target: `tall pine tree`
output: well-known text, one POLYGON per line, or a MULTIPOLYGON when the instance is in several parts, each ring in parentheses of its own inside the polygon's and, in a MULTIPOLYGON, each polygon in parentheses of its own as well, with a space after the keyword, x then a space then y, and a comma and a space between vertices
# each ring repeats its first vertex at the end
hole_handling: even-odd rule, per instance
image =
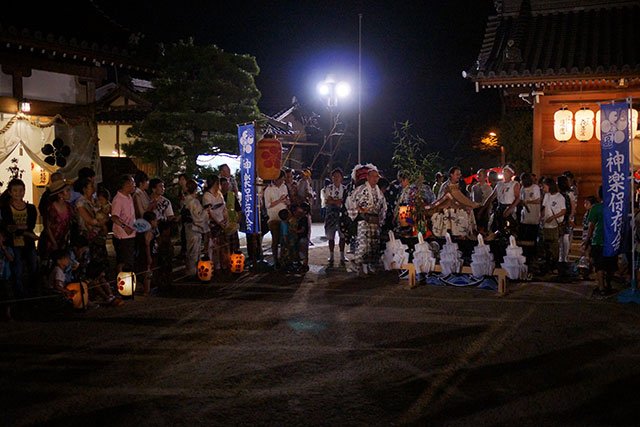
POLYGON ((209 155, 222 152, 237 153, 236 124, 259 119, 259 111, 257 105, 260 95, 253 78, 260 72, 254 56, 229 53, 214 45, 198 46, 191 39, 166 46, 158 65, 159 71, 158 77, 152 81, 154 87, 143 95, 153 104, 153 111, 142 121, 134 124, 127 133, 135 141, 123 147, 128 156, 137 157, 150 162, 158 162, 162 175, 169 175, 183 169, 189 174, 196 174, 198 170, 196 159, 199 155, 209 155))

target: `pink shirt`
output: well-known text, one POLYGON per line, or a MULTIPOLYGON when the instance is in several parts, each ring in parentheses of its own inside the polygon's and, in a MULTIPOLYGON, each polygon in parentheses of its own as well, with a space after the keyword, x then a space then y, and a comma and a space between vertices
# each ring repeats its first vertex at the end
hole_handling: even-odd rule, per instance
MULTIPOLYGON (((135 211, 133 201, 131 195, 126 195, 119 191, 114 197, 112 203, 112 216, 117 216, 123 224, 127 225, 133 229, 133 224, 135 220, 135 211)), ((113 233, 115 238, 122 239, 132 238, 136 236, 135 228, 132 234, 127 234, 122 227, 113 223, 113 233)))

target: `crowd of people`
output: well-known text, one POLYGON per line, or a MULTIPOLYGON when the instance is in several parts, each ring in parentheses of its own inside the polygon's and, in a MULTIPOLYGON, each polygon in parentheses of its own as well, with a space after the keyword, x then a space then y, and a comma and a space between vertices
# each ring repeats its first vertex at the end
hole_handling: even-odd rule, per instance
MULTIPOLYGON (((93 304, 118 306, 123 303, 115 293, 112 279, 120 271, 134 271, 138 275, 139 293, 151 295, 156 289, 171 283, 173 263, 175 256, 172 231, 180 231, 181 254, 185 261, 187 279, 195 279, 197 262, 206 257, 220 274, 230 270, 230 254, 240 250, 239 231, 244 231, 244 222, 236 183, 227 165, 222 165, 219 174, 207 177, 201 189, 196 180, 180 174, 177 207, 165 196, 165 183, 160 179, 151 179, 142 171, 119 178, 115 196, 96 184, 94 170, 82 168, 73 184, 54 172, 37 208, 25 200, 25 183, 19 179, 12 179, 0 197, 0 278, 3 301, 16 301, 42 295, 58 296, 59 300, 69 302, 77 290, 68 290, 67 285, 74 282, 87 282, 93 304), (116 263, 110 266, 106 243, 111 236, 115 251, 116 263), (38 212, 42 219, 42 232, 35 234, 38 212)), ((459 167, 451 167, 446 175, 437 172, 432 185, 423 179, 411 182, 407 171, 400 171, 392 182, 372 164, 356 166, 348 178, 340 168, 333 169, 320 193, 325 235, 328 243, 330 265, 336 261, 335 246, 339 248, 338 262, 343 265, 351 262, 360 276, 374 274, 379 267, 380 255, 389 230, 412 246, 418 233, 431 240, 442 241, 447 233, 459 242, 461 248, 468 256, 479 233, 494 247, 499 261, 510 235, 516 236, 525 253, 531 272, 564 274, 570 270, 569 255, 576 219, 578 188, 572 173, 568 171, 557 177, 539 177, 529 171, 517 175, 514 166, 504 164, 501 177, 496 171, 478 170, 470 184, 466 185, 459 167), (349 262, 346 253, 354 253, 349 262)), ((309 269, 309 247, 311 243, 311 206, 317 196, 312 185, 310 170, 296 171, 287 169, 265 187, 261 201, 262 232, 246 236, 249 262, 262 258, 262 235, 270 233, 274 268, 290 273, 303 273, 309 269)), ((595 268, 598 285, 593 294, 606 296, 611 293, 611 277, 618 270, 618 258, 603 256, 603 212, 600 194, 585 198, 581 266, 589 271, 595 268)), ((5 304, 5 315, 10 318, 12 304, 5 304)))

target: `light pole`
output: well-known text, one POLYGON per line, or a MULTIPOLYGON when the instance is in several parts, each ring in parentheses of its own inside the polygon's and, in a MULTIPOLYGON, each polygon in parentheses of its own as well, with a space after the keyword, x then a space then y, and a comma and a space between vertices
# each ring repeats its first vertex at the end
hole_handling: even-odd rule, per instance
POLYGON ((325 140, 325 144, 329 141, 329 170, 332 166, 333 150, 333 142, 332 137, 335 133, 335 129, 337 124, 337 120, 335 116, 335 109, 338 105, 338 99, 348 97, 351 92, 351 87, 349 83, 345 81, 337 81, 333 75, 329 75, 324 81, 320 82, 317 86, 318 93, 322 96, 327 98, 327 106, 330 114, 331 126, 330 130, 325 140))

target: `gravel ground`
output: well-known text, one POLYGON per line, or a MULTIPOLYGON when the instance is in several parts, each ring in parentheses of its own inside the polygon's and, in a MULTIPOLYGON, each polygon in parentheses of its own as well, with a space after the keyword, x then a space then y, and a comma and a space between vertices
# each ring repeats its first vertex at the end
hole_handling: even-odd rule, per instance
POLYGON ((511 285, 509 295, 500 298, 492 291, 424 286, 411 290, 392 273, 382 273, 360 280, 342 268, 321 266, 327 255, 325 247, 312 248, 312 269, 303 277, 276 273, 217 278, 210 284, 180 283, 159 297, 137 298, 121 307, 99 309, 52 320, 5 323, 0 332, 1 359, 0 404, 4 425, 48 424, 91 425, 475 425, 637 425, 636 405, 640 382, 640 307, 589 299, 592 283, 531 283, 511 285))

